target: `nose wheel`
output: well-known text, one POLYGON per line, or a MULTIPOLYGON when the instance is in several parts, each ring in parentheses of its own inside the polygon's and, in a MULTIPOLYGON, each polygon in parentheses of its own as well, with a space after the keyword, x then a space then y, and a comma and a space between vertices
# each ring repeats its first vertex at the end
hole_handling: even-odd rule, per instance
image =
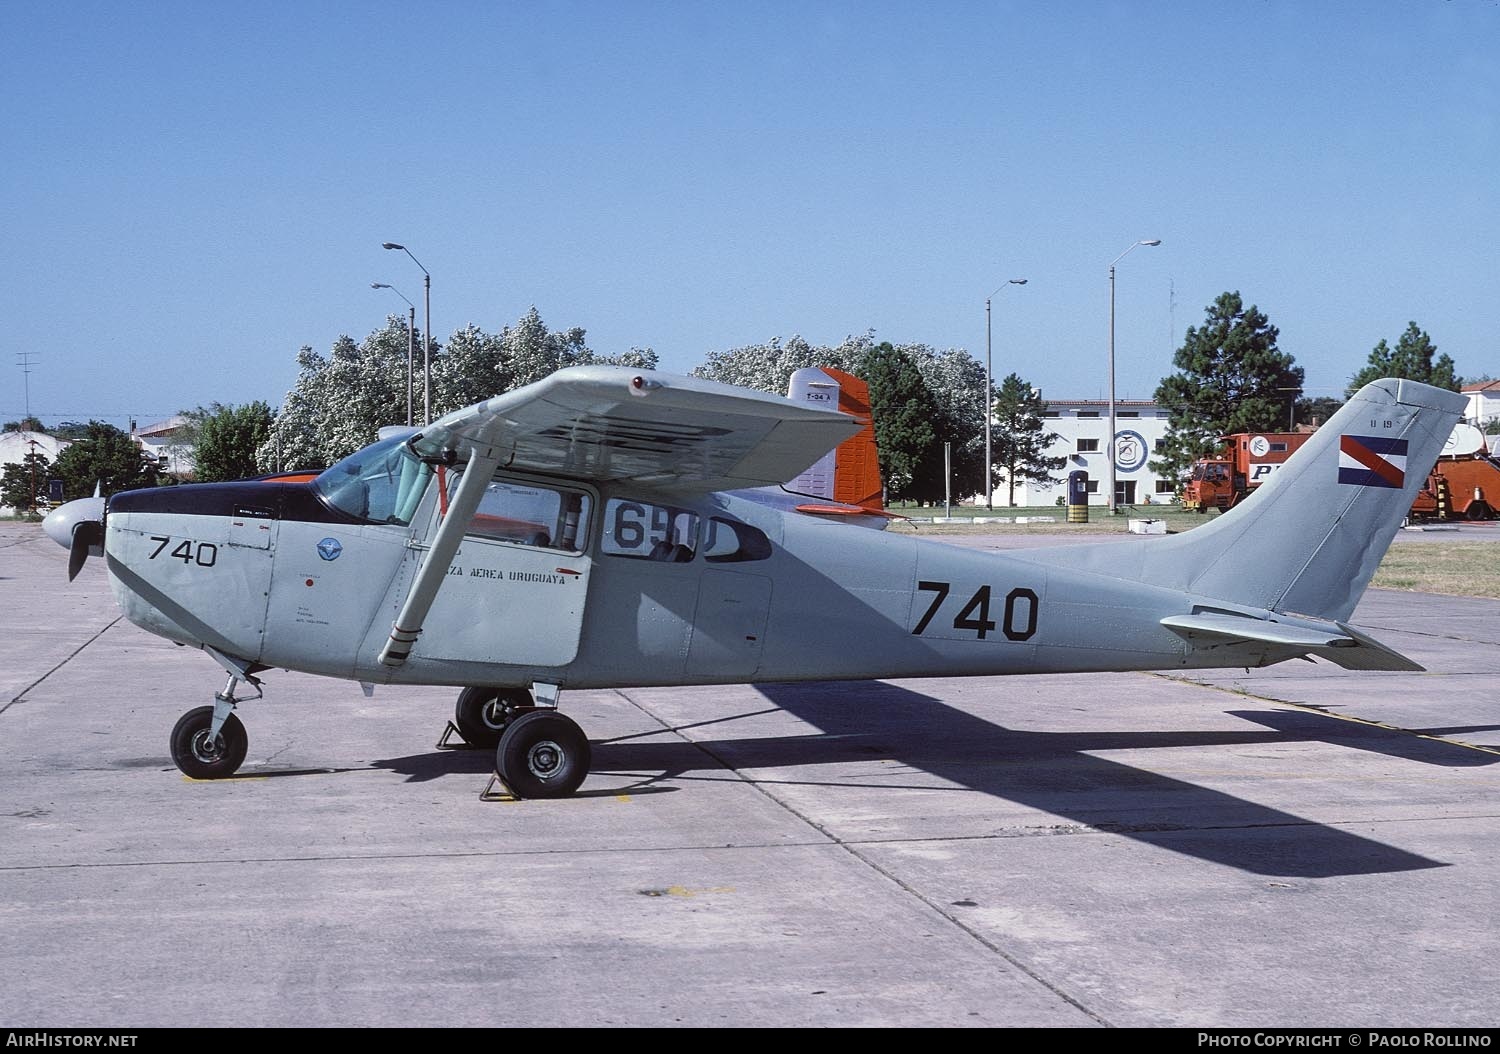
POLYGON ((235 714, 229 714, 215 734, 213 728, 215 707, 205 705, 189 711, 180 718, 171 734, 171 753, 174 762, 182 772, 193 779, 210 780, 231 777, 243 762, 248 751, 248 734, 235 714))
POLYGON ((260 698, 260 682, 248 671, 248 664, 238 665, 209 649, 231 673, 224 689, 215 695, 214 705, 198 707, 185 713, 175 725, 170 738, 172 760, 184 774, 194 779, 205 780, 223 779, 232 776, 244 761, 248 748, 248 736, 243 725, 233 712, 237 702, 234 690, 242 680, 257 692, 252 698, 260 698))
POLYGON ((504 731, 497 748, 496 771, 501 779, 518 797, 541 799, 568 797, 578 790, 588 773, 591 757, 590 745, 581 728, 569 718, 553 710, 534 710, 515 718, 504 731))

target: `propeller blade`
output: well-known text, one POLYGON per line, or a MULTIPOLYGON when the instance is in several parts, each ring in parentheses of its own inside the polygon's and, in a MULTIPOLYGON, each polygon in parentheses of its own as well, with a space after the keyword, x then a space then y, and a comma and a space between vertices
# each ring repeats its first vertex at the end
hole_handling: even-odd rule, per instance
POLYGON ((68 576, 70 583, 77 576, 94 547, 102 547, 104 538, 103 524, 93 520, 85 520, 75 525, 70 551, 68 567, 68 576))

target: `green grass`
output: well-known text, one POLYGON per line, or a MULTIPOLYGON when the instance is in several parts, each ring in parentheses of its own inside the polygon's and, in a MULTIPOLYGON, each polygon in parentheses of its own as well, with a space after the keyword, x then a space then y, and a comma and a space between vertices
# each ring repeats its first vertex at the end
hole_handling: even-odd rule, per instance
MULTIPOLYGON (((915 528, 898 520, 891 526, 893 530, 918 530, 923 533, 1012 533, 1061 530, 1081 534, 1126 533, 1130 519, 1164 519, 1169 533, 1179 533, 1210 521, 1215 516, 1185 511, 1175 505, 1156 504, 1120 508, 1118 514, 1112 517, 1106 506, 1089 506, 1089 522, 1082 524, 1067 524, 1067 507, 1052 506, 1011 508, 998 505, 994 510, 969 506, 954 506, 951 512, 952 519, 963 521, 981 517, 989 518, 1050 517, 1057 522, 1050 524, 971 524, 964 522, 941 524, 923 524, 915 528)), ((942 505, 921 507, 905 504, 888 506, 888 511, 898 515, 916 518, 942 517, 949 514, 942 505)))
POLYGON ((1462 596, 1500 598, 1500 541, 1404 542, 1398 538, 1387 553, 1372 582, 1375 587, 1462 596))

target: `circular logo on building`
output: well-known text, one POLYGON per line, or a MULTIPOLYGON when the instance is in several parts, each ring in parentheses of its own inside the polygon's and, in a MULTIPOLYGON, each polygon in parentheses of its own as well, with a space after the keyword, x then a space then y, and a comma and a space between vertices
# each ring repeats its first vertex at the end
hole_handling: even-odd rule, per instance
POLYGON ((1120 471, 1132 472, 1141 468, 1148 458, 1149 448, 1143 436, 1137 432, 1128 430, 1116 433, 1114 445, 1115 464, 1120 471))
POLYGON ((1250 440, 1249 447, 1251 454, 1257 457, 1264 457, 1270 450, 1270 441, 1264 436, 1256 435, 1250 440))
POLYGON ((320 541, 316 547, 319 556, 325 561, 332 561, 338 558, 342 551, 342 544, 335 538, 329 537, 320 541))

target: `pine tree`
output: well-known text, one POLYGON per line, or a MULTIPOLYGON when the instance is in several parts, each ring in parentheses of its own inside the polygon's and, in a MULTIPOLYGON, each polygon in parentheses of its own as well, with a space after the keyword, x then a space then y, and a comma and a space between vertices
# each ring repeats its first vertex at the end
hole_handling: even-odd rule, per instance
POLYGON ((1460 390, 1461 378, 1456 374, 1453 360, 1446 354, 1436 355, 1437 349, 1428 334, 1411 321, 1393 351, 1383 338, 1371 352, 1366 366, 1353 376, 1346 391, 1346 397, 1351 396, 1366 384, 1374 380, 1390 377, 1414 380, 1455 391, 1460 390))
POLYGON ((1066 465, 1066 457, 1047 457, 1047 448, 1059 438, 1057 432, 1046 432, 1044 416, 1046 404, 1032 387, 1015 373, 1010 373, 1001 383, 993 409, 992 438, 993 460, 1008 485, 1008 506, 1015 506, 1015 490, 1017 482, 1056 483, 1060 478, 1051 474, 1066 465))
POLYGON ((938 467, 936 489, 942 495, 941 446, 934 424, 938 417, 938 409, 913 358, 886 341, 868 351, 857 372, 868 384, 882 476, 889 500, 931 500, 930 476, 935 462, 938 467))
POLYGON ((1303 384, 1304 370, 1294 364, 1294 358, 1277 347, 1278 330, 1256 306, 1245 307, 1238 292, 1223 292, 1207 309, 1203 326, 1189 329, 1173 360, 1179 372, 1164 378, 1154 393, 1157 403, 1169 409, 1169 424, 1160 456, 1153 460, 1150 467, 1162 476, 1181 478, 1194 461, 1217 450, 1221 436, 1242 432, 1279 430, 1286 423, 1288 406, 1303 384))

